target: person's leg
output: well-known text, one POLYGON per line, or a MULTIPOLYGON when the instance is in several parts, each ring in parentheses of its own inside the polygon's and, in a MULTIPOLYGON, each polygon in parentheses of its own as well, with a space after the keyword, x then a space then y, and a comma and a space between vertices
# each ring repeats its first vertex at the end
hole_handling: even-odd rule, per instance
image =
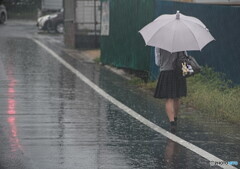
POLYGON ((179 112, 180 104, 180 100, 178 99, 174 99, 174 120, 177 121, 177 117, 179 112))
POLYGON ((166 99, 165 108, 166 108, 166 112, 170 122, 174 121, 175 112, 174 105, 174 99, 166 99))
POLYGON ((174 99, 167 99, 166 102, 165 107, 166 105, 166 109, 167 115, 169 119, 171 127, 170 130, 173 134, 174 133, 176 132, 176 126, 177 124, 174 118, 175 116, 175 104, 174 99))

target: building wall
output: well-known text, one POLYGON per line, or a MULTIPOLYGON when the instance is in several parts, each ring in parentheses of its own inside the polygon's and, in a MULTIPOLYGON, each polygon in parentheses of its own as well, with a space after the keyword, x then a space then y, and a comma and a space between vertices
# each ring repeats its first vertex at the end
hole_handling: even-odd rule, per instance
POLYGON ((56 10, 64 8, 63 7, 63 0, 42 0, 42 10, 56 10))

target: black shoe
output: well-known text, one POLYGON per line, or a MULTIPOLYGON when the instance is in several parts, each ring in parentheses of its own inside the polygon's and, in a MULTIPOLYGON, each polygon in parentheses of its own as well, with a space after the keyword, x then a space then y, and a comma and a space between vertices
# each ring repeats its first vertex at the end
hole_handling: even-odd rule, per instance
POLYGON ((177 130, 177 125, 176 121, 171 121, 170 124, 171 125, 170 130, 171 133, 175 134, 177 130))
POLYGON ((177 126, 177 122, 178 118, 176 117, 174 117, 174 120, 177 126))

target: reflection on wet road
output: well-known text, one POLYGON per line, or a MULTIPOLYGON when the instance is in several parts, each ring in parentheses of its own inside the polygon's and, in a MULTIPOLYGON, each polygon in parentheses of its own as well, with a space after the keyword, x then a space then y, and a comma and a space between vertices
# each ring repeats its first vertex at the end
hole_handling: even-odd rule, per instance
MULTIPOLYGON (((209 162, 191 151, 157 133, 131 117, 120 109, 105 99, 83 82, 74 74, 63 66, 46 51, 30 39, 22 37, 10 37, 6 36, 0 38, 0 141, 0 169, 7 169, 126 169, 196 169, 219 168, 217 167, 210 167, 209 162)), ((150 96, 149 96, 130 85, 126 80, 113 73, 101 66, 89 63, 79 62, 67 55, 52 43, 42 40, 47 45, 55 50, 61 57, 110 94, 142 115, 150 119, 155 123, 160 125, 166 128, 168 126, 163 107, 150 96)), ((235 153, 234 157, 238 157, 235 153)))

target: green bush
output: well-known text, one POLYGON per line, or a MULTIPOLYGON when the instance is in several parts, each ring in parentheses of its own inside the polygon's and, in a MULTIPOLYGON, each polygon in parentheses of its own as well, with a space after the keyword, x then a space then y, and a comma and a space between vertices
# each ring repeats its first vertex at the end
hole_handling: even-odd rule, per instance
POLYGON ((217 120, 224 120, 232 122, 239 122, 240 118, 240 86, 234 86, 230 80, 227 80, 224 74, 215 72, 210 67, 204 67, 201 73, 194 76, 195 77, 188 78, 187 82, 188 88, 188 96, 183 99, 183 103, 187 104, 187 105, 195 108, 201 112, 206 113, 211 117, 217 120))

